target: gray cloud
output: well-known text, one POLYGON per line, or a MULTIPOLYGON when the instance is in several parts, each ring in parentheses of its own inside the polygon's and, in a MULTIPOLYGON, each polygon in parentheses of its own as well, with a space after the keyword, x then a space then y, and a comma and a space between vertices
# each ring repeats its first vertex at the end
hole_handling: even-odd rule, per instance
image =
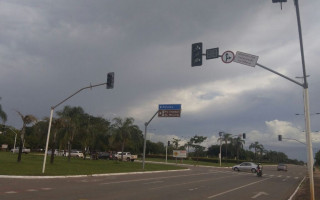
MULTIPOLYGON (((27 114, 33 114, 40 118, 48 115, 51 107, 82 87, 106 81, 106 74, 111 71, 116 73, 114 90, 107 90, 103 87, 85 91, 68 101, 65 105, 82 106, 88 113, 108 118, 132 116, 141 127, 155 112, 158 104, 173 103, 181 103, 183 109, 181 119, 155 119, 151 125, 157 129, 156 134, 162 135, 191 136, 195 134, 212 135, 222 130, 238 133, 257 130, 262 134, 266 129, 265 122, 276 120, 292 122, 292 126, 303 127, 303 118, 293 115, 298 112, 303 113, 302 89, 297 86, 258 67, 253 68, 234 63, 225 64, 219 59, 204 61, 202 67, 190 68, 191 43, 203 41, 204 48, 220 47, 220 54, 227 50, 247 52, 259 56, 258 62, 293 78, 302 75, 296 20, 293 2, 286 2, 281 11, 280 5, 265 1, 248 0, 244 1, 194 1, 190 0, 160 1, 137 0, 131 1, 110 0, 106 1, 22 1, 1 1, 0 14, 1 19, 0 44, 0 92, 2 108, 8 113, 8 124, 18 127, 22 126, 19 118, 13 110, 16 109, 27 114)), ((319 43, 319 27, 317 23, 320 14, 312 11, 314 7, 319 7, 320 2, 313 0, 299 3, 304 37, 307 73, 311 75, 309 79, 311 112, 319 112, 318 67, 319 43)), ((312 130, 320 129, 317 116, 312 116, 312 130)), ((289 149, 282 148, 286 153, 289 149)))

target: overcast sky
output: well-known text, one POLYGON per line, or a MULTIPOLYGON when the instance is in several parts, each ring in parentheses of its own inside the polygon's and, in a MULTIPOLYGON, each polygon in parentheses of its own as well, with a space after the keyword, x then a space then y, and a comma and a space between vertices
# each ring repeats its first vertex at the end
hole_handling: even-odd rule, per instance
MULTIPOLYGON (((153 141, 166 141, 175 138, 186 140, 197 134, 208 138, 204 145, 217 144, 218 132, 223 131, 236 135, 245 132, 247 136, 245 146, 246 150, 256 140, 268 150, 282 151, 292 158, 306 161, 306 148, 303 144, 290 140, 277 141, 277 135, 305 142, 304 123, 304 116, 295 113, 303 114, 303 88, 259 67, 250 67, 236 63, 224 64, 221 59, 203 60, 202 67, 191 67, 191 43, 202 42, 204 49, 219 47, 220 55, 225 51, 240 51, 259 56, 258 63, 268 67, 294 79, 302 74, 297 22, 294 3, 290 0, 280 10, 280 4, 273 4, 271 0, 137 0, 40 0, 0 0, 0 88, 1 104, 8 117, 7 124, 19 129, 23 126, 15 109, 24 114, 32 114, 41 119, 50 115, 50 108, 81 88, 105 82, 108 72, 115 72, 115 85, 113 90, 108 90, 103 86, 83 91, 56 109, 61 110, 65 105, 80 106, 89 114, 110 119, 117 117, 133 117, 137 125, 144 131, 144 123, 150 119, 157 110, 159 104, 182 104, 181 118, 154 118, 149 127, 149 138, 153 141)), ((303 35, 306 65, 309 87, 310 113, 320 113, 319 75, 320 31, 319 21, 320 13, 315 11, 320 7, 320 0, 300 1, 300 11, 303 35)), ((320 130, 320 115, 311 115, 311 125, 314 151, 320 151, 320 133, 314 132, 320 130)))

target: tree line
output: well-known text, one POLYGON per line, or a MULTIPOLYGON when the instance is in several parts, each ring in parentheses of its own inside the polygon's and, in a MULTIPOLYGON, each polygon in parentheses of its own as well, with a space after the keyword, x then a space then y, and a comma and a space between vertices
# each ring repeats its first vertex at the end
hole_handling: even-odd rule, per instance
MULTIPOLYGON (((111 120, 107 120, 102 117, 93 116, 87 113, 80 107, 65 106, 62 110, 56 112, 57 117, 53 119, 52 124, 49 147, 52 151, 51 162, 54 163, 54 155, 55 149, 63 150, 68 153, 70 161, 70 153, 71 149, 81 150, 85 154, 101 151, 129 151, 140 156, 143 151, 143 143, 144 137, 139 127, 134 122, 134 118, 129 117, 124 119, 117 117, 111 120)), ((0 134, 0 144, 9 144, 9 149, 13 148, 15 135, 17 134, 17 146, 19 147, 18 162, 20 162, 23 147, 31 148, 34 152, 44 150, 48 129, 49 119, 45 118, 41 120, 37 120, 33 115, 24 115, 17 111, 17 114, 22 118, 23 125, 20 131, 12 127, 3 127, 2 132, 6 134, 0 134)), ((260 142, 255 142, 249 145, 249 150, 244 149, 245 140, 240 137, 233 138, 231 134, 225 133, 216 142, 221 144, 221 157, 225 160, 246 160, 272 162, 289 162, 298 164, 300 161, 288 159, 287 155, 281 152, 271 151, 266 150, 260 142)), ((172 155, 173 149, 187 150, 190 157, 201 157, 218 158, 220 153, 220 145, 212 145, 207 149, 201 145, 207 138, 203 136, 196 135, 184 144, 181 144, 181 139, 172 139, 170 145, 159 142, 153 142, 147 139, 146 148, 146 154, 159 155, 165 155, 167 145, 169 155, 172 155)), ((0 117, 4 125, 8 117, 7 116, 0 106, 0 117)))

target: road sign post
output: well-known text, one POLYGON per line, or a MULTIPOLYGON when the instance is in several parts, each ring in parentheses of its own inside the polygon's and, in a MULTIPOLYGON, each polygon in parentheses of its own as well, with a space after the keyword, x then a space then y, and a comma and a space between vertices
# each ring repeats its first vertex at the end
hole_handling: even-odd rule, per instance
POLYGON ((157 114, 158 114, 158 117, 180 117, 181 109, 181 104, 160 104, 158 109, 154 115, 151 118, 148 122, 145 122, 145 129, 144 140, 143 155, 142 168, 144 171, 145 167, 145 160, 146 144, 147 132, 147 128, 150 123, 157 114), (161 116, 159 116, 159 114, 161 111, 161 116))

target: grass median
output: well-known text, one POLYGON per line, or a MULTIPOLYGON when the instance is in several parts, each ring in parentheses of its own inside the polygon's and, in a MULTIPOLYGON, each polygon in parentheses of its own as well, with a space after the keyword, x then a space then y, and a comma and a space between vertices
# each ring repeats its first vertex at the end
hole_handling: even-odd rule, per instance
MULTIPOLYGON (((209 166, 216 167, 220 167, 220 165, 219 163, 211 162, 197 161, 189 159, 183 159, 178 158, 177 160, 173 159, 169 159, 168 158, 167 163, 176 164, 174 163, 179 164, 194 165, 209 166)), ((166 162, 165 159, 155 158, 147 158, 146 161, 161 162, 163 163, 166 162)), ((221 167, 231 167, 237 164, 233 163, 227 163, 223 161, 222 160, 221 167)))
MULTIPOLYGON (((94 160, 75 158, 71 158, 70 162, 66 157, 56 156, 53 164, 50 164, 50 156, 47 157, 46 169, 44 174, 42 174, 42 170, 43 162, 44 157, 43 154, 35 154, 31 153, 22 155, 22 159, 20 163, 17 162, 17 155, 9 152, 0 152, 0 175, 18 175, 35 176, 39 175, 43 176, 62 175, 86 175, 97 174, 112 173, 135 172, 142 172, 142 162, 132 162, 108 160, 94 160)), ((183 167, 172 165, 168 165, 149 163, 145 163, 145 171, 154 171, 169 170, 186 169, 183 167)))

